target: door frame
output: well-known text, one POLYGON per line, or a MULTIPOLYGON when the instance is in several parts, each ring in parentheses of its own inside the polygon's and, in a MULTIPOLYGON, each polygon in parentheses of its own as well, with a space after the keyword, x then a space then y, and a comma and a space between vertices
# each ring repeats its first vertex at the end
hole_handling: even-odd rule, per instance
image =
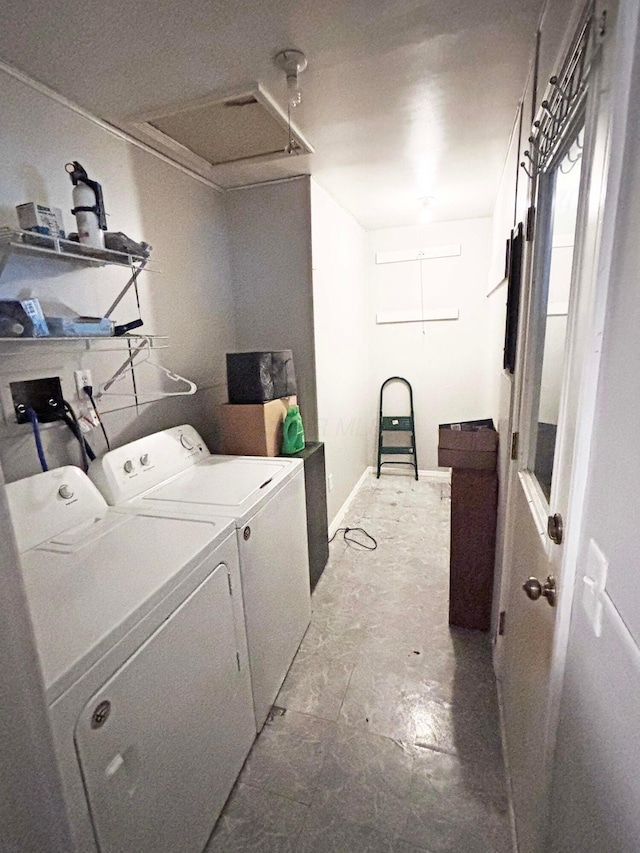
MULTIPOLYGON (((606 131, 601 149, 592 161, 590 172, 597 166, 598 175, 589 174, 588 204, 576 233, 576 248, 581 242, 581 277, 590 269, 590 282, 582 281, 581 296, 583 306, 586 297, 592 307, 585 338, 585 356, 580 381, 567 514, 571 518, 563 548, 562 579, 558 599, 546 716, 543 735, 543 758, 550 794, 573 601, 578 566, 577 561, 582 526, 583 500, 588 484, 606 307, 614 248, 618 201, 622 180, 629 93, 629 80, 633 72, 633 56, 638 22, 629 6, 616 0, 595 0, 595 17, 598 22, 606 9, 607 30, 601 41, 602 55, 592 88, 597 91, 598 110, 587 107, 586 122, 590 131, 603 130, 603 102, 605 106, 606 131), (595 225, 585 243, 586 221, 595 216, 595 225), (595 193, 594 176, 600 190, 595 193), (594 194, 599 200, 594 211, 594 194)), ((519 327, 522 331, 519 337, 508 434, 518 433, 525 426, 523 417, 524 375, 531 348, 527 333, 531 327, 532 293, 536 242, 526 242, 523 263, 523 283, 519 327)), ((513 579, 511 555, 517 536, 514 526, 514 490, 524 487, 521 474, 525 461, 520 449, 517 459, 510 461, 505 503, 505 536, 501 558, 500 610, 506 610, 513 579)), ((495 661, 499 687, 504 664, 504 641, 499 635, 496 639, 495 661)), ((530 180, 530 203, 538 199, 538 179, 530 180)), ((572 19, 569 32, 572 38, 576 22, 572 19)))

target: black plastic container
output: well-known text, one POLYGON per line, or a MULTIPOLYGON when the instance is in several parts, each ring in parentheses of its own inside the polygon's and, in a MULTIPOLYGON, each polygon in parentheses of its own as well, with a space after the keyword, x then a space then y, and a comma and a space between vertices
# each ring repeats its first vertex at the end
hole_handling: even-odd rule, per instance
POLYGON ((226 353, 229 402, 233 404, 254 404, 296 395, 297 391, 292 350, 279 351, 235 353, 226 353))

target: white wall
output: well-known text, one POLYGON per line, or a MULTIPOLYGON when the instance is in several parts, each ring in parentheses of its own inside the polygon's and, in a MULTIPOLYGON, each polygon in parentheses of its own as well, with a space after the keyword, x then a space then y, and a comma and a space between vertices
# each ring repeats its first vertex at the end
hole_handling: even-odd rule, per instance
MULTIPOLYGON (((437 469, 438 423, 492 417, 489 395, 490 345, 490 313, 486 295, 487 272, 490 262, 491 220, 482 218, 412 227, 376 230, 369 233, 370 306, 372 382, 376 396, 383 381, 390 376, 399 375, 408 379, 413 386, 416 421, 418 462, 420 469, 437 469), (423 303, 425 310, 440 308, 459 308, 459 319, 431 322, 376 324, 376 314, 381 311, 397 310, 405 306, 420 310, 423 303), (398 263, 375 264, 376 252, 461 244, 461 256, 398 263)), ((376 449, 373 445, 370 459, 374 462, 376 449)), ((373 415, 377 419, 377 401, 373 415)))
POLYGON ((332 475, 333 490, 328 493, 328 517, 332 521, 368 465, 375 437, 374 422, 375 400, 370 393, 370 367, 367 276, 367 234, 354 218, 336 203, 316 182, 311 180, 311 205, 314 319, 319 430, 319 437, 325 444, 327 475, 332 475))
MULTIPOLYGON (((120 409, 103 417, 113 445, 183 421, 192 421, 209 442, 215 438, 215 403, 225 398, 224 352, 235 345, 225 213, 220 194, 0 70, 2 91, 0 98, 0 225, 17 225, 14 205, 31 200, 62 207, 67 231, 76 229, 71 209, 71 183, 64 169, 65 163, 77 158, 103 186, 110 230, 122 230, 134 239, 145 239, 154 246, 153 258, 163 273, 142 273, 139 289, 146 332, 169 335, 171 348, 155 356, 164 364, 196 381, 202 388, 194 397, 181 397, 130 409, 131 398, 105 398, 99 403, 102 410, 120 409)), ((9 422, 0 427, 0 454, 8 481, 38 472, 39 466, 29 426, 16 426, 6 390, 9 381, 54 374, 61 377, 64 396, 75 403, 72 369, 82 366, 92 369, 95 387, 108 379, 126 353, 95 354, 51 344, 1 344, 0 391, 9 422)), ((80 314, 103 314, 128 277, 126 269, 88 269, 33 259, 11 259, 0 279, 1 298, 35 295, 51 306, 61 302, 80 314)), ((79 461, 77 446, 64 426, 45 428, 45 442, 51 466, 79 461)), ((161 385, 152 371, 142 368, 137 375, 138 387, 152 395, 161 385)), ((138 316, 133 290, 113 315, 119 322, 138 316)), ((98 453, 105 449, 97 430, 90 437, 98 453)), ((121 390, 130 391, 129 380, 121 390)))
POLYGON ((621 168, 622 184, 616 210, 609 209, 605 219, 603 242, 613 233, 612 263, 604 334, 593 346, 602 351, 589 482, 586 490, 578 567, 554 774, 552 849, 558 853, 567 851, 633 853, 640 848, 640 778, 638 774, 640 717, 640 593, 638 507, 638 484, 640 480, 640 453, 637 428, 640 421, 640 387, 637 367, 640 362, 640 292, 638 288, 640 210, 640 49, 638 4, 634 2, 621 2, 619 36, 623 58, 617 71, 622 83, 618 90, 617 103, 624 111, 615 113, 612 150, 625 141, 625 155, 621 168), (596 541, 609 563, 602 634, 599 638, 593 632, 582 608, 583 578, 590 540, 596 541), (628 99, 628 126, 623 124, 628 99), (624 76, 630 74, 630 92, 624 76))
POLYGON ((292 349, 298 389, 298 397, 307 439, 317 440, 317 394, 316 390, 311 261, 310 180, 307 176, 293 180, 266 184, 229 193, 227 200, 228 219, 232 252, 233 287, 236 317, 237 351, 292 349))

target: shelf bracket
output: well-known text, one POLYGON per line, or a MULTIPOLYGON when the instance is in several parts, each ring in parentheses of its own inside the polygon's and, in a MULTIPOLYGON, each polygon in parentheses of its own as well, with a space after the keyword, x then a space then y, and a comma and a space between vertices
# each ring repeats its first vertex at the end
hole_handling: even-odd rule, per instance
POLYGON ((143 259, 140 263, 139 266, 134 269, 133 273, 121 291, 104 316, 106 318, 110 318, 112 313, 120 303, 129 290, 135 283, 139 275, 143 270, 147 263, 147 259, 143 259))

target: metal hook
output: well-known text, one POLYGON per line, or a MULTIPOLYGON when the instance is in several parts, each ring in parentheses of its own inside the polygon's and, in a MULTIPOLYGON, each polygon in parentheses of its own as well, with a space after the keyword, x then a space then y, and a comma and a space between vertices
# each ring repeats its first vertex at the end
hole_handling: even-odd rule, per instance
POLYGON ((561 99, 562 98, 565 102, 569 102, 573 99, 565 93, 558 83, 558 79, 555 75, 550 78, 549 82, 561 99))
POLYGON ((546 147, 545 143, 548 145, 553 139, 553 127, 548 129, 552 132, 547 132, 547 127, 540 127, 540 136, 542 137, 539 143, 538 142, 538 147, 542 150, 546 147))
POLYGON ((523 160, 520 164, 521 168, 525 171, 530 180, 533 180, 534 175, 530 172, 529 172, 524 161, 523 160))
POLYGON ((554 138, 555 132, 555 127, 554 129, 555 122, 552 116, 550 118, 550 122, 543 124, 540 121, 538 125, 539 129, 539 136, 542 136, 546 141, 550 142, 554 138))
MULTIPOLYGON (((538 147, 540 147, 540 137, 548 141, 549 141, 553 138, 553 134, 550 135, 547 131, 547 124, 543 125, 540 119, 533 122, 533 127, 538 130, 538 134, 537 141, 538 147)), ((551 117, 552 121, 554 119, 551 117)))
POLYGON ((547 138, 552 138, 556 135, 558 127, 561 121, 561 117, 558 113, 562 110, 554 111, 548 100, 544 99, 541 104, 542 109, 546 111, 551 121, 551 137, 549 137, 546 133, 544 134, 547 138))
POLYGON ((553 125, 552 130, 552 136, 556 134, 556 129, 560 121, 559 115, 558 115, 561 110, 554 110, 553 106, 549 103, 550 102, 546 99, 541 102, 542 109, 546 111, 553 125))

